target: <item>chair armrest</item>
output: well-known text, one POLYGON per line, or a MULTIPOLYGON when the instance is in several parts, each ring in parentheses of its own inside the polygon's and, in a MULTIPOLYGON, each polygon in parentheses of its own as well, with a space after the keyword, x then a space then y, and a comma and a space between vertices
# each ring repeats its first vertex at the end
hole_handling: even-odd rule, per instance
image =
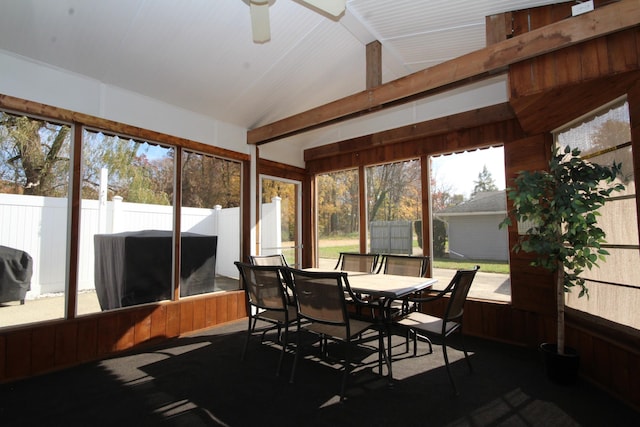
POLYGON ((413 303, 424 303, 429 302, 440 299, 448 294, 452 293, 452 288, 448 286, 448 287, 442 290, 428 290, 429 295, 422 297, 406 297, 406 301, 413 303))

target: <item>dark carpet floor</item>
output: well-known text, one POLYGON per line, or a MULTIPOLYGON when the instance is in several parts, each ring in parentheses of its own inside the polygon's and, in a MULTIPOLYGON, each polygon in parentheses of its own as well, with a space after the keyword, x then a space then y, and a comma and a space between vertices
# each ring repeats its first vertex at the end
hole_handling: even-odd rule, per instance
MULTIPOLYGON (((330 360, 320 363, 311 350, 300 363, 294 385, 287 381, 294 356, 287 354, 280 377, 274 376, 279 352, 277 346, 252 340, 245 362, 240 361, 246 323, 241 321, 101 361, 21 381, 0 385, 0 426, 373 426, 640 426, 640 414, 582 379, 572 386, 558 386, 547 380, 537 351, 472 338, 466 339, 474 370, 470 374, 455 339, 450 352, 453 372, 460 391, 459 397, 454 396, 445 370, 441 348, 434 345, 434 353, 426 355, 427 344, 420 344, 418 358, 404 352, 404 340, 394 336, 394 381, 392 386, 377 374, 377 357, 373 348, 360 350, 353 357, 361 363, 350 377, 346 400, 339 403, 340 364, 330 360)), ((339 348, 330 348, 330 355, 339 356, 339 348)))

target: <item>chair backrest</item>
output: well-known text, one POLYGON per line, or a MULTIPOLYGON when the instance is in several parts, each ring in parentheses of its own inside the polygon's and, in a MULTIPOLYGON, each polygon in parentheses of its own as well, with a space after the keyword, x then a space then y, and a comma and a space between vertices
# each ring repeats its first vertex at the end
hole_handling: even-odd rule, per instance
POLYGON ((345 289, 346 273, 340 272, 312 272, 289 268, 287 277, 291 280, 295 291, 298 309, 298 317, 306 318, 312 321, 326 324, 344 326, 348 327, 348 317, 345 296, 345 289))
POLYGON ((376 271, 379 258, 378 254, 365 253, 367 254, 355 253, 341 252, 335 268, 336 270, 357 272, 366 272, 370 273, 376 271))
POLYGON ((287 304, 287 300, 283 286, 284 267, 278 266, 261 266, 248 264, 239 262, 234 262, 241 275, 246 291, 247 303, 253 306, 263 309, 279 310, 286 311, 287 304))
POLYGON ((430 257, 426 256, 387 255, 384 255, 380 266, 384 274, 389 274, 407 276, 426 277, 429 265, 430 257))
POLYGON ((474 269, 468 270, 458 270, 447 287, 451 289, 451 293, 445 314, 445 320, 450 321, 462 318, 464 310, 464 305, 472 283, 477 272, 481 267, 476 265, 474 269))
POLYGON ((274 254, 276 255, 249 256, 250 264, 254 265, 269 266, 288 266, 283 254, 274 254))

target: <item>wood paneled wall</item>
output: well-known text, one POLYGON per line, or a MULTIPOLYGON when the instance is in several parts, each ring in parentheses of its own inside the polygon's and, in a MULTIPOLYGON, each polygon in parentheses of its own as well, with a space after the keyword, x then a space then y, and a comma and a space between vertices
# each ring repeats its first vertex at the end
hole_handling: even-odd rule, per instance
MULTIPOLYGON (((524 130, 530 134, 545 132, 558 127, 599 107, 610 101, 626 94, 630 85, 637 81, 640 67, 640 26, 617 32, 556 51, 513 64, 509 68, 510 102, 524 130), (548 96, 553 92, 554 96, 548 96)), ((565 19, 570 20, 572 2, 520 11, 507 14, 512 23, 513 36, 516 36, 565 19)), ((605 7, 608 2, 596 1, 596 7, 605 7)))
POLYGON ((234 291, 195 297, 174 302, 168 302, 109 311, 68 320, 58 320, 15 328, 0 333, 0 382, 19 379, 103 358, 110 355, 136 346, 154 343, 170 338, 216 325, 246 317, 247 313, 244 291, 234 291))

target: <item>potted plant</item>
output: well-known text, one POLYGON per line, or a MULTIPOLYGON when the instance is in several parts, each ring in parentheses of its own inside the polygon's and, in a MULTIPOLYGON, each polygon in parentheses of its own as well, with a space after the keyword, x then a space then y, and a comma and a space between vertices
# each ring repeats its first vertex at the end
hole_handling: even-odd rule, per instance
POLYGON ((554 148, 547 171, 522 171, 517 174, 512 187, 508 188, 508 197, 513 203, 511 214, 500 224, 501 228, 512 224, 512 217, 520 224, 526 224, 526 232, 520 235, 513 249, 516 253, 521 250, 536 254, 532 265, 544 268, 554 276, 557 301, 557 340, 556 344, 546 343, 541 344, 541 351, 547 355, 545 362, 550 379, 558 383, 572 383, 577 375, 579 357, 574 349, 565 348, 564 317, 565 293, 577 287, 579 291, 579 297, 588 296, 588 290, 580 273, 598 266, 598 261, 604 261, 608 253, 601 245, 605 242, 605 233, 597 224, 598 211, 612 192, 624 190, 624 185, 613 182, 620 171, 621 165, 614 162, 612 166, 604 166, 592 163, 580 157, 580 150, 567 147, 563 150, 554 148))

